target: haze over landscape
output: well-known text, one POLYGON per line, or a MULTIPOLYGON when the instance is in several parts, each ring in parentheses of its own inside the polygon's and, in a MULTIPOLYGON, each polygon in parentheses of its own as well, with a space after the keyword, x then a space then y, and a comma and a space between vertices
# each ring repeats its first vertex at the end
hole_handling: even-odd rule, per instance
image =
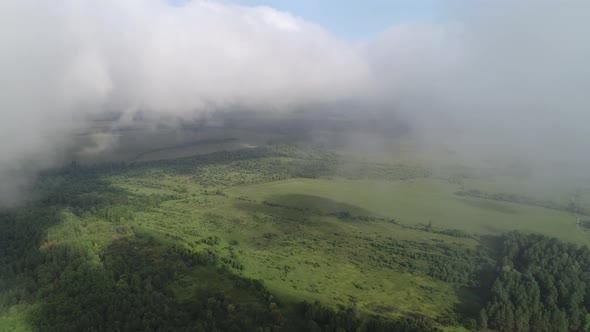
MULTIPOLYGON (((442 139, 454 148, 484 155, 508 149, 534 163, 564 163, 581 171, 588 166, 583 147, 589 138, 585 125, 588 101, 584 96, 590 77, 586 63, 590 47, 585 41, 587 2, 528 1, 461 4, 451 3, 442 9, 437 20, 414 20, 411 16, 361 41, 351 41, 336 37, 319 23, 265 6, 245 6, 229 2, 189 1, 174 6, 164 1, 65 1, 58 3, 31 1, 7 1, 2 4, 2 110, 2 160, 0 170, 4 184, 14 180, 13 170, 34 164, 43 167, 59 161, 65 147, 77 144, 72 134, 88 128, 90 117, 106 112, 122 112, 120 123, 128 121, 138 112, 151 112, 156 117, 193 119, 206 116, 218 110, 229 111, 251 110, 282 113, 305 109, 315 112, 343 109, 372 117, 391 113, 421 135, 435 141, 442 139)), ((16 188, 3 185, 3 198, 16 188)), ((107 147, 104 142, 97 142, 101 149, 107 147)))
POLYGON ((270 331, 454 331, 477 330, 516 331, 589 331, 590 323, 590 226, 590 159, 586 153, 590 135, 590 70, 589 1, 414 1, 150 0, 58 1, 0 1, 0 331, 193 331, 259 330, 270 331))

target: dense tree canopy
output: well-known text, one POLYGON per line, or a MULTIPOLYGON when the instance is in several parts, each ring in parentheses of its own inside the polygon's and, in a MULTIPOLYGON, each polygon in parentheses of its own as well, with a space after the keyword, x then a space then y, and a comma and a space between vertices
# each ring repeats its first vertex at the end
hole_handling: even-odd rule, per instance
POLYGON ((498 276, 492 287, 490 302, 480 315, 481 325, 504 331, 589 331, 590 325, 590 251, 587 247, 580 247, 540 235, 526 235, 518 233, 510 233, 504 237, 502 248, 502 257, 498 262, 498 276))

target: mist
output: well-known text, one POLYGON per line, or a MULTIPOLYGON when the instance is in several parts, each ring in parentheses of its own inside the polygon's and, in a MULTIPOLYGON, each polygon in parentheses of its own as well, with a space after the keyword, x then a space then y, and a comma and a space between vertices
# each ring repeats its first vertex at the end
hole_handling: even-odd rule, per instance
MULTIPOLYGON (((149 114, 156 118, 195 119, 219 112, 259 111, 263 114, 283 114, 303 110, 318 113, 343 109, 358 116, 397 122, 391 128, 404 127, 422 142, 446 145, 467 160, 494 156, 517 157, 541 169, 567 164, 569 174, 583 175, 590 163, 584 152, 590 137, 588 126, 590 101, 583 95, 590 87, 590 46, 585 39, 590 24, 584 15, 590 8, 586 1, 503 1, 448 4, 440 20, 397 23, 373 38, 360 42, 339 39, 316 23, 265 6, 249 7, 226 2, 193 0, 177 6, 158 0, 136 1, 21 1, 0 2, 0 113, 0 202, 17 202, 38 171, 67 161, 67 151, 80 143, 78 134, 87 128, 92 119, 111 112, 121 113, 119 126, 133 121, 135 113, 149 114)), ((99 141, 83 149, 86 154, 98 153, 117 144, 110 136, 98 135, 99 141)))

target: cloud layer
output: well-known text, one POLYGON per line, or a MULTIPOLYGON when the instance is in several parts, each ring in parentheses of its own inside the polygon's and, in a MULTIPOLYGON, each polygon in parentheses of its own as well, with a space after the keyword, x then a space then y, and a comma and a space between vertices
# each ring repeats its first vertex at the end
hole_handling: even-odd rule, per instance
POLYGON ((429 24, 411 23, 395 26, 370 43, 369 52, 371 66, 380 73, 379 86, 391 87, 402 112, 412 119, 415 127, 427 131, 435 131, 444 128, 453 133, 452 144, 460 150, 489 154, 503 150, 528 158, 531 162, 570 163, 582 169, 590 165, 589 159, 581 155, 589 139, 590 101, 585 96, 590 86, 590 68, 587 63, 590 56, 590 44, 584 41, 590 25, 584 14, 590 10, 590 3, 586 1, 495 1, 487 2, 461 3, 461 7, 448 6, 445 23, 429 24))
POLYGON ((0 199, 10 197, 28 182, 29 177, 15 176, 51 165, 74 141, 71 134, 84 126, 86 117, 106 111, 143 111, 186 116, 218 110, 249 109, 283 112, 314 104, 341 105, 349 101, 358 105, 358 112, 389 111, 402 114, 418 132, 447 138, 466 150, 488 151, 505 148, 507 144, 540 160, 571 160, 578 165, 587 165, 588 158, 581 156, 589 138, 589 102, 584 93, 590 89, 590 45, 586 40, 589 24, 584 15, 590 8, 587 1, 506 1, 480 2, 460 7, 449 6, 442 22, 407 22, 392 27, 374 39, 360 45, 337 39, 318 25, 268 7, 246 7, 224 2, 193 0, 181 6, 172 6, 160 0, 48 1, 12 0, 0 2, 0 182, 0 199))
POLYGON ((82 1, 66 0, 58 3, 26 0, 22 1, 3 1, 0 5, 0 32, 2 56, 0 60, 0 106, 2 110, 0 126, 0 179, 5 197, 22 185, 23 180, 11 186, 15 172, 20 173, 25 165, 44 167, 56 159, 72 142, 69 133, 83 127, 84 119, 89 115, 112 110, 132 112, 139 110, 186 115, 230 108, 251 108, 275 111, 287 110, 305 103, 339 101, 359 95, 369 77, 369 69, 354 47, 332 37, 320 27, 287 14, 265 7, 252 8, 207 1, 192 1, 179 8, 158 0, 116 1, 82 1))

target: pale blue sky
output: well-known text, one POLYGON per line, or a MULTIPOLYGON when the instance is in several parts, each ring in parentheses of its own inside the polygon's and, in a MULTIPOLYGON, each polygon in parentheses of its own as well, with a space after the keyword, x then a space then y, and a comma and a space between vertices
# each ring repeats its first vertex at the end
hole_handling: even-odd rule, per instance
POLYGON ((441 1, 431 0, 235 0, 234 2, 247 5, 266 5, 302 17, 307 20, 318 23, 341 38, 356 40, 370 38, 394 24, 405 21, 424 20, 436 20, 439 13, 441 1))
MULTIPOLYGON (((226 2, 232 2, 244 5, 265 5, 279 10, 288 12, 294 15, 319 24, 342 39, 357 40, 368 39, 397 23, 408 21, 425 20, 429 21, 438 19, 441 9, 442 0, 230 0, 226 2)), ((191 0, 167 0, 173 3, 181 3, 191 0)))

